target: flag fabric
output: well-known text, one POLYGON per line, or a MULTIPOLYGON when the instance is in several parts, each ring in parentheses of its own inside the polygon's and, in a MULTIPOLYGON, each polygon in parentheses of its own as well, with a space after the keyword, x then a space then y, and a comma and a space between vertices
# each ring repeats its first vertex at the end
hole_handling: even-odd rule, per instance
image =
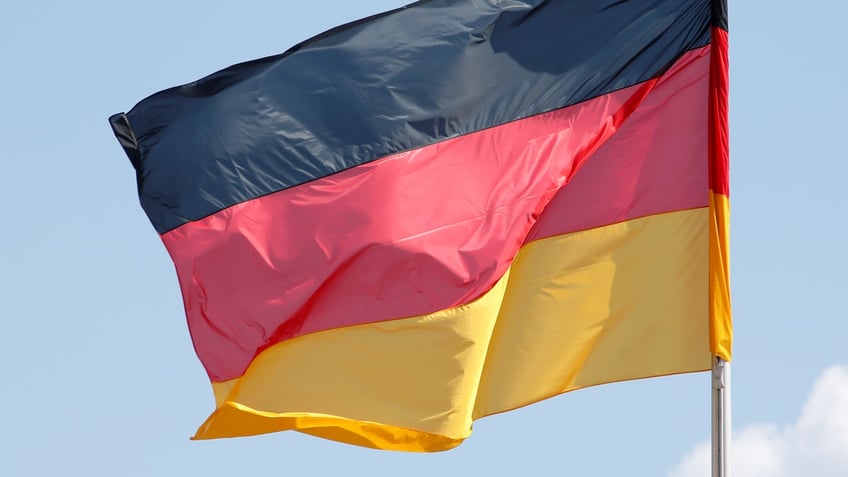
POLYGON ((470 435, 473 421, 586 386, 709 369, 714 355, 730 360, 731 334, 728 265, 727 15, 723 0, 620 0, 426 0, 329 30, 279 55, 232 66, 193 83, 158 92, 109 121, 136 171, 141 203, 175 263, 193 343, 212 384, 216 407, 194 438, 205 439, 292 430, 362 446, 413 452, 451 449, 470 435))

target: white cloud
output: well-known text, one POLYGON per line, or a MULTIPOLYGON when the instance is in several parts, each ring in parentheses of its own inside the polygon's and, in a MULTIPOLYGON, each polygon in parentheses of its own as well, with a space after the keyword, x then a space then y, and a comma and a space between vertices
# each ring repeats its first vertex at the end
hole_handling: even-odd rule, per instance
MULTIPOLYGON (((731 454, 732 464, 731 470, 733 477, 792 477, 806 475, 820 477, 843 477, 848 475, 848 366, 834 366, 824 371, 815 384, 795 423, 782 427, 772 424, 760 424, 747 426, 733 433, 731 454)), ((710 477, 710 444, 706 442, 698 445, 675 466, 668 477, 710 477)))

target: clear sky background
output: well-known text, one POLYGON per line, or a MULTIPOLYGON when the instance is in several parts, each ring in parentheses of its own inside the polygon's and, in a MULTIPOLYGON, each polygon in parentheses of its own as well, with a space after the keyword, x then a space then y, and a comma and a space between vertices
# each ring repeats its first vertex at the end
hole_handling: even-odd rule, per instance
MULTIPOLYGON (((0 299, 0 476, 118 476, 349 475, 708 476, 705 444, 709 437, 709 375, 696 374, 601 386, 571 393, 513 412, 478 420, 471 437, 455 451, 427 455, 381 452, 338 444, 290 432, 251 438, 198 442, 187 440, 214 407, 211 390, 188 336, 176 277, 168 255, 138 204, 133 170, 106 123, 110 114, 126 110, 152 92, 190 81, 237 62, 274 54, 330 27, 404 4, 396 0, 237 1, 149 0, 141 2, 36 0, 5 3, 0 18, 0 299)), ((733 399, 737 477, 848 476, 848 315, 845 304, 848 263, 848 154, 844 145, 848 127, 848 59, 845 25, 848 1, 730 0, 732 285, 735 312, 733 399)))

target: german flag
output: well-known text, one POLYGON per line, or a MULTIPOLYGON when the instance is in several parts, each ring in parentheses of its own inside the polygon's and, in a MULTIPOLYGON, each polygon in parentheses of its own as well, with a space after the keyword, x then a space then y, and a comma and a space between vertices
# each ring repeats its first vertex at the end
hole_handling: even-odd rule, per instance
POLYGON ((426 0, 329 30, 278 55, 233 66, 192 83, 159 92, 109 121, 136 171, 141 203, 175 263, 194 347, 212 382, 217 407, 194 437, 204 439, 293 430, 361 446, 408 451, 437 451, 453 448, 470 435, 473 420, 583 387, 624 380, 708 370, 715 355, 730 360, 731 335, 728 263, 727 15, 724 0, 524 0, 426 0))

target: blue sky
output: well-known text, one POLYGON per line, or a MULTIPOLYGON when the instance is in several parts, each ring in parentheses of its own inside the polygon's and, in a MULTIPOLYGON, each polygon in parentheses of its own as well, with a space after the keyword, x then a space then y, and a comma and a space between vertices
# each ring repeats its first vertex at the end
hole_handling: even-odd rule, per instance
MULTIPOLYGON (((138 204, 132 168, 109 130, 106 118, 160 89, 191 81, 233 63, 277 53, 329 27, 404 4, 398 1, 222 2, 219 7, 200 1, 66 2, 44 0, 7 5, 0 20, 0 165, 0 193, 4 223, 0 237, 0 371, 1 375, 0 476, 317 475, 591 475, 706 476, 703 442, 709 437, 709 375, 699 374, 608 385, 571 393, 510 413, 480 420, 466 444, 445 454, 421 455, 371 451, 290 433, 240 439, 190 443, 189 437, 214 406, 208 383, 191 347, 172 263, 138 204)), ((848 249, 845 132, 848 128, 844 24, 848 5, 840 1, 731 1, 731 123, 732 289, 735 309, 736 343, 733 370, 733 411, 739 476, 785 477, 805 470, 820 476, 848 475, 848 324, 844 303, 848 249)))

